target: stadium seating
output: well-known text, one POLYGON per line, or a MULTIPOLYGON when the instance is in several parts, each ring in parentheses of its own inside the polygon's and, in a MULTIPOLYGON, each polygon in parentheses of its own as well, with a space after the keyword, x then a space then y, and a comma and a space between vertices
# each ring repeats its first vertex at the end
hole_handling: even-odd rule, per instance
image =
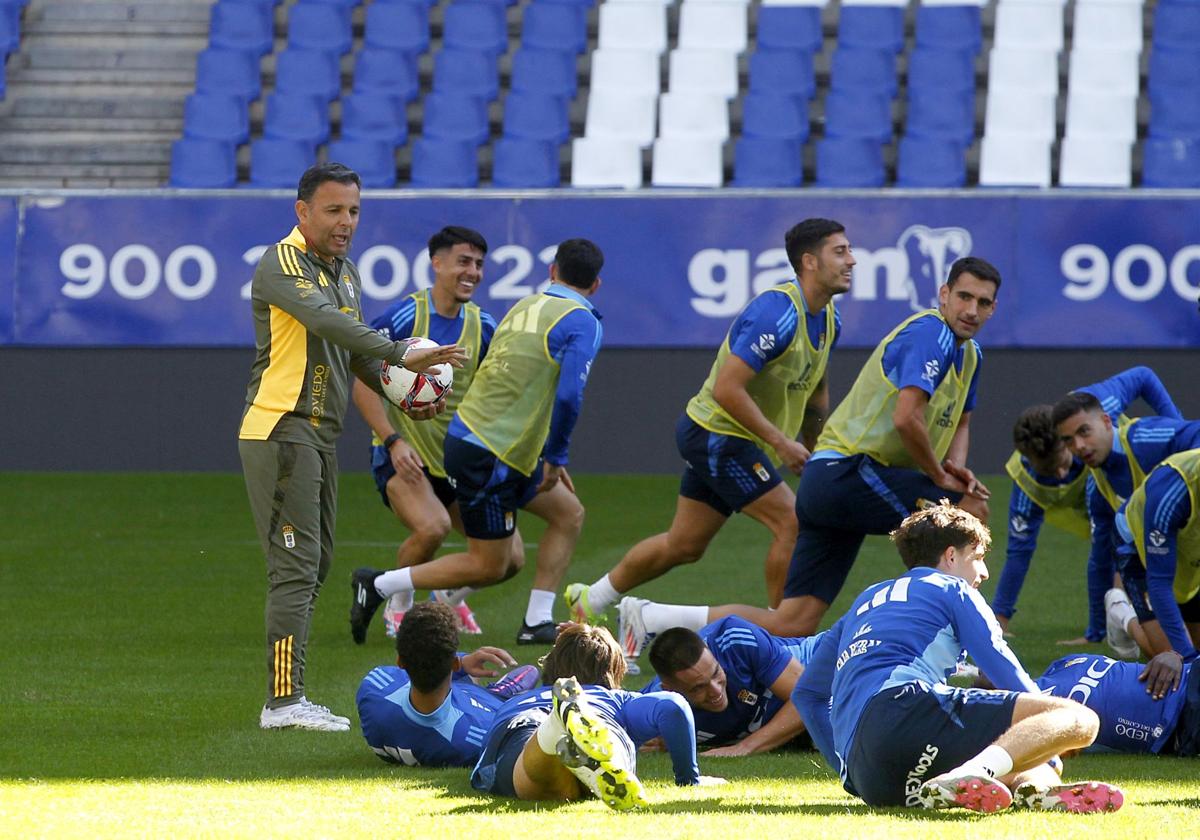
POLYGON ((910 87, 906 112, 905 133, 909 136, 952 141, 968 145, 973 141, 975 134, 975 111, 974 92, 947 93, 941 91, 910 87))
POLYGON ((225 141, 236 145, 248 142, 250 125, 247 102, 237 94, 213 93, 192 93, 184 103, 184 137, 225 141))
POLYGON ((1004 88, 1039 94, 1057 95, 1059 88, 1058 57, 1054 51, 1041 49, 1007 49, 996 47, 989 54, 988 91, 1004 88))
POLYGON ((609 49, 601 47, 592 53, 591 60, 590 91, 595 92, 616 92, 634 95, 657 95, 661 90, 659 54, 647 50, 609 49))
POLYGON ((878 187, 883 185, 885 178, 882 147, 880 143, 868 138, 825 137, 816 143, 816 186, 823 187, 854 188, 878 187))
POLYGON ((979 53, 982 43, 982 33, 981 10, 979 5, 938 6, 932 5, 919 5, 916 10, 915 21, 915 43, 918 48, 965 50, 973 55, 979 53))
POLYGON ((577 77, 575 56, 569 52, 530 46, 522 46, 513 54, 510 85, 512 91, 545 94, 573 98, 577 91, 577 77))
POLYGON ((1141 3, 1106 3, 1076 3, 1073 21, 1073 39, 1075 44, 1085 44, 1089 47, 1140 51, 1143 45, 1142 22, 1143 12, 1141 3))
POLYGON ((1190 139, 1200 139, 1200 97, 1197 93, 1197 89, 1179 90, 1175 95, 1160 95, 1151 99, 1151 107, 1149 127, 1151 136, 1190 139))
POLYGON ((560 176, 557 144, 540 140, 505 136, 497 140, 493 147, 493 161, 492 182, 493 186, 505 188, 550 188, 560 186, 561 180, 560 176))
POLYGON ((642 186, 643 180, 641 153, 638 143, 627 139, 586 137, 575 139, 572 143, 571 166, 571 181, 573 186, 585 188, 637 188, 642 186))
POLYGON ((1062 140, 1059 171, 1059 184, 1063 186, 1088 187, 1130 187, 1132 180, 1131 157, 1131 143, 1123 140, 1091 137, 1086 138, 1067 136, 1062 140))
POLYGON ((739 91, 737 53, 731 51, 700 49, 679 49, 672 50, 669 56, 669 89, 674 92, 688 91, 718 95, 726 99, 734 99, 739 91))
POLYGON ((351 17, 349 7, 326 2, 297 3, 290 8, 287 21, 288 46, 325 52, 340 56, 349 52, 352 44, 351 17))
POLYGON ((1159 99, 1172 98, 1178 91, 1194 91, 1200 89, 1200 49, 1185 49, 1163 46, 1155 46, 1151 52, 1148 65, 1147 92, 1152 103, 1159 99))
POLYGON ((665 8, 654 3, 615 3, 605 2, 599 7, 598 28, 598 46, 602 48, 644 50, 660 54, 667 48, 667 14, 665 8))
POLYGON ((913 188, 961 188, 966 183, 966 164, 963 146, 955 140, 907 135, 898 142, 896 187, 913 188))
POLYGON ((411 186, 421 188, 473 188, 478 186, 479 178, 477 155, 477 146, 474 142, 446 140, 428 137, 419 137, 412 143, 412 167, 411 186))
POLYGON ((1193 2, 1159 2, 1154 12, 1152 42, 1155 48, 1161 47, 1190 49, 1194 50, 1200 47, 1200 4, 1193 2))
POLYGON ((1069 55, 1068 82, 1070 90, 1105 92, 1117 94, 1137 96, 1139 92, 1139 55, 1136 51, 1087 48, 1076 45, 1069 55))
POLYGON ((356 55, 353 73, 353 91, 384 93, 391 96, 401 103, 407 103, 417 98, 419 87, 419 81, 416 67, 411 55, 400 51, 376 48, 365 48, 356 55))
POLYGON ((330 138, 330 124, 327 104, 323 99, 304 93, 277 90, 267 96, 264 105, 263 135, 267 137, 300 141, 315 146, 323 144, 330 138))
POLYGON ((552 142, 557 145, 568 139, 570 132, 567 103, 560 97, 531 92, 513 91, 504 99, 503 134, 508 137, 552 142))
POLYGON ((488 122, 487 105, 482 99, 456 94, 434 92, 426 96, 423 101, 424 109, 423 136, 427 138, 472 142, 477 146, 487 141, 490 132, 488 122))
POLYGON ((705 94, 669 92, 661 96, 659 102, 659 138, 723 141, 729 137, 728 103, 721 97, 705 94))
POLYGON ((260 56, 270 53, 274 44, 274 31, 273 14, 270 9, 252 4, 223 1, 212 5, 209 45, 217 48, 244 51, 260 56))
POLYGON ((445 47, 457 47, 488 52, 494 57, 506 52, 508 48, 508 37, 503 6, 485 2, 463 2, 459 0, 449 4, 444 11, 442 42, 445 47))
POLYGON ((975 93, 974 55, 964 50, 917 46, 908 56, 907 82, 910 93, 914 89, 931 92, 936 91, 946 93, 975 93))
POLYGON ((315 147, 302 141, 265 137, 254 140, 250 145, 250 176, 248 186, 266 188, 294 188, 298 180, 298 175, 314 163, 316 159, 315 147))
POLYGON ((992 134, 1011 134, 1032 137, 1052 141, 1056 134, 1056 100, 1053 95, 1009 89, 996 90, 990 89, 987 96, 984 131, 985 137, 992 134))
POLYGON ((1136 120, 1137 100, 1135 96, 1101 92, 1070 90, 1066 102, 1065 136, 1080 138, 1104 138, 1119 139, 1131 143, 1137 139, 1137 124, 1136 120))
POLYGON ((890 99, 896 95, 898 87, 894 53, 890 50, 872 47, 840 46, 833 52, 831 67, 831 89, 836 90, 859 89, 885 95, 890 99))
POLYGON ((759 48, 749 57, 749 90, 784 93, 812 99, 815 93, 815 83, 812 54, 798 50, 759 48))
MULTIPOLYGON (((648 95, 635 96, 613 91, 592 91, 588 98, 584 138, 633 142, 642 147, 650 146, 655 137, 658 97, 648 95)), ((589 154, 594 147, 588 147, 589 154)))
POLYGON ((488 102, 495 100, 499 93, 499 73, 495 57, 490 53, 448 46, 437 53, 434 64, 433 89, 437 93, 458 94, 480 98, 488 102))
POLYGON ((386 93, 374 92, 357 92, 342 96, 341 103, 340 137, 349 139, 382 140, 395 147, 407 142, 408 129, 402 108, 393 97, 386 93))
POLYGON ((735 142, 734 187, 776 188, 800 186, 803 180, 801 141, 743 136, 735 142))
POLYGON ((287 48, 276 56, 276 68, 275 85, 276 91, 314 96, 330 102, 338 98, 341 92, 341 80, 338 60, 328 53, 294 48, 287 48))
POLYGON ((209 48, 197 54, 196 91, 202 93, 234 94, 249 102, 256 100, 261 94, 262 86, 258 56, 241 51, 217 48, 209 48))
POLYGON ((394 147, 387 141, 343 138, 330 143, 328 149, 328 160, 342 163, 358 172, 364 188, 388 188, 396 185, 396 167, 394 147))
POLYGON ((863 5, 854 6, 842 5, 838 23, 838 47, 858 47, 887 50, 894 54, 900 52, 904 45, 904 9, 898 6, 885 6, 863 5))
POLYGON ((880 143, 890 142, 893 134, 891 103, 887 97, 867 91, 853 90, 847 91, 831 90, 825 100, 825 132, 827 137, 848 138, 868 138, 880 143))
POLYGON ((1009 186, 1049 187, 1051 178, 1051 141, 1039 137, 997 133, 984 135, 980 145, 980 169, 979 178, 981 186, 1009 186))
POLYGON ((419 3, 389 3, 373 2, 366 10, 364 25, 364 47, 413 53, 421 53, 428 49, 430 42, 430 27, 427 7, 419 3))
POLYGON ((227 188, 235 185, 237 176, 235 154, 235 146, 231 143, 217 140, 185 138, 173 142, 171 154, 169 186, 184 188, 227 188))
POLYGON ((2 84, 3 68, 6 56, 17 50, 20 39, 20 6, 16 3, 0 2, 0 84, 2 84))
POLYGON ((787 94, 750 91, 744 98, 742 105, 742 137, 749 137, 790 140, 803 143, 809 135, 808 102, 787 94))
POLYGON ((1159 188, 1200 188, 1200 140, 1151 137, 1146 140, 1144 150, 1143 186, 1159 188))
POLYGON ((759 48, 771 48, 802 51, 811 54, 821 51, 823 36, 820 16, 821 8, 814 6, 771 6, 763 5, 758 11, 756 42, 759 48))
POLYGON ((1056 0, 1048 0, 1048 2, 999 2, 996 7, 993 47, 1041 50, 1060 52, 1064 43, 1064 5, 1056 0))
POLYGON ((748 39, 747 11, 742 4, 727 2, 685 2, 680 5, 678 46, 682 49, 726 50, 735 53, 743 52, 746 48, 748 39))
POLYGON ((587 20, 586 11, 582 6, 541 1, 534 2, 524 8, 521 32, 521 46, 530 48, 563 51, 576 55, 584 51, 587 45, 587 20))
POLYGON ((699 137, 661 137, 654 142, 651 181, 652 186, 673 187, 719 187, 723 184, 722 140, 699 137))

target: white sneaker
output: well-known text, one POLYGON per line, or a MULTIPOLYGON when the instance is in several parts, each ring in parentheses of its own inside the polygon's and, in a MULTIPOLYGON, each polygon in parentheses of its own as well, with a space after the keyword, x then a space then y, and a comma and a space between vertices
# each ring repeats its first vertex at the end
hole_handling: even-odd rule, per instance
POLYGON ((1128 622, 1136 618, 1136 614, 1126 593, 1121 589, 1113 587, 1106 592, 1104 598, 1106 617, 1106 639, 1108 644, 1121 659, 1137 659, 1140 655, 1140 650, 1136 642, 1126 629, 1128 622))
POLYGON ((326 709, 302 700, 301 702, 273 709, 264 706, 260 714, 260 728, 265 729, 295 728, 319 731, 349 731, 349 719, 334 715, 326 709))
POLYGON ((350 719, 346 717, 334 714, 328 707, 313 703, 306 698, 302 698, 300 703, 308 707, 313 710, 318 714, 327 715, 335 721, 349 727, 350 725, 350 719))
POLYGON ((647 632, 642 610, 651 601, 633 596, 626 596, 619 602, 618 611, 619 617, 617 639, 623 650, 627 663, 634 662, 639 658, 644 647, 655 635, 647 632))

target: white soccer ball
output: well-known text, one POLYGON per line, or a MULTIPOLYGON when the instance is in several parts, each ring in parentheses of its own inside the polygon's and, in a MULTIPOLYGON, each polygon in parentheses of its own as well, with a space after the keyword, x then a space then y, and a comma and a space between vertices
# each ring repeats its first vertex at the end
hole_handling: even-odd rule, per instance
MULTIPOLYGON (((399 365, 393 365, 385 362, 382 366, 380 376, 382 388, 386 398, 394 404, 404 409, 419 409, 437 402, 451 386, 453 381, 453 367, 446 362, 419 373, 415 373, 399 365)), ((404 340, 414 349, 421 349, 437 347, 437 343, 426 338, 418 337, 404 340)))

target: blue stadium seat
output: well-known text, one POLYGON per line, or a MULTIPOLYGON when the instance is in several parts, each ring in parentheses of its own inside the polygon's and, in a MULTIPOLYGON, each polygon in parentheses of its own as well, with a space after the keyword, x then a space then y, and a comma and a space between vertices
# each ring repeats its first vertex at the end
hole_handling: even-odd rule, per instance
POLYGON ((508 50, 508 36, 504 6, 483 2, 463 2, 459 0, 449 4, 444 10, 443 33, 444 46, 485 51, 497 56, 508 50))
POLYGON ((20 6, 15 4, 7 5, 0 1, 0 70, 2 70, 6 56, 18 50, 20 38, 20 26, 19 22, 20 6))
POLYGON ((1150 102, 1149 135, 1153 137, 1166 138, 1200 139, 1200 88, 1194 88, 1186 91, 1182 90, 1173 95, 1160 95, 1151 97, 1150 102))
POLYGON ((404 4, 411 4, 415 3, 429 7, 436 6, 440 0, 372 0, 371 5, 378 5, 383 4, 387 5, 404 4))
POLYGON ((291 6, 288 17, 288 47, 317 50, 340 56, 349 52, 352 44, 351 19, 349 7, 326 2, 304 2, 291 6))
POLYGON ((576 55, 584 51, 587 45, 587 24, 586 9, 582 6, 543 2, 534 2, 525 7, 521 28, 521 44, 526 47, 568 52, 576 55))
POLYGON ((303 92, 298 93, 278 90, 265 97, 263 134, 268 137, 302 141, 314 146, 324 144, 330 138, 330 125, 327 101, 303 92))
POLYGON ((894 53, 899 53, 904 47, 904 8, 895 6, 842 6, 838 26, 838 46, 866 47, 889 50, 894 53))
POLYGON ((430 41, 430 32, 428 8, 421 3, 385 3, 375 2, 366 8, 364 27, 364 46, 368 48, 379 48, 420 54, 428 49, 430 41))
POLYGON ((435 92, 451 94, 463 94, 480 98, 490 102, 497 98, 499 90, 499 75, 496 57, 490 53, 447 46, 437 53, 434 61, 433 88, 435 92))
POLYGON ((831 64, 831 88, 837 90, 861 89, 883 94, 891 98, 895 96, 898 89, 895 54, 888 50, 876 48, 838 46, 833 53, 831 64))
POLYGON ((979 5, 943 6, 919 5, 916 10, 915 29, 915 42, 917 47, 932 47, 942 49, 959 49, 978 54, 982 44, 982 33, 981 10, 979 5))
POLYGON ((395 186, 397 179, 395 155, 395 147, 387 141, 350 139, 343 138, 329 143, 327 161, 341 163, 356 171, 360 176, 363 188, 389 188, 395 186))
POLYGON ((734 177, 732 186, 741 187, 775 188, 800 186, 803 180, 802 155, 802 143, 793 140, 747 137, 741 137, 735 143, 734 177))
POLYGON ((964 147, 956 141, 924 137, 904 136, 899 142, 896 186, 920 188, 952 188, 965 186, 966 181, 966 167, 964 147))
POLYGON ((248 186, 262 188, 295 188, 303 172, 316 161, 315 147, 302 141, 264 137, 253 141, 250 146, 250 176, 248 186))
POLYGON ((749 90, 755 91, 783 93, 802 97, 810 101, 815 93, 815 80, 813 66, 813 57, 811 53, 799 50, 759 48, 749 57, 749 90))
POLYGON ((479 178, 477 155, 477 143, 421 137, 412 144, 412 163, 411 186, 421 188, 473 188, 478 186, 479 178))
POLYGON ((969 145, 975 140, 975 105, 974 92, 954 93, 910 87, 906 115, 906 135, 928 138, 951 139, 959 143, 969 145))
POLYGON ((586 10, 596 5, 597 0, 537 0, 533 5, 544 5, 548 4, 555 5, 566 5, 580 7, 586 10))
POLYGON ((757 45, 761 48, 770 48, 798 50, 812 54, 822 50, 823 35, 821 21, 821 8, 814 6, 761 6, 758 13, 757 34, 757 45))
POLYGON ((187 138, 181 138, 172 144, 169 186, 185 188, 231 188, 236 182, 236 147, 231 143, 215 140, 187 138))
POLYGON ((225 1, 212 6, 210 22, 210 46, 224 49, 241 50, 260 56, 272 51, 274 43, 274 23, 272 10, 258 5, 225 1))
POLYGON ((256 100, 261 94, 261 77, 258 56, 243 51, 214 48, 208 48, 197 55, 196 91, 238 95, 248 102, 256 100))
POLYGON ((407 140, 408 129, 403 106, 390 94, 376 92, 356 92, 342 97, 340 137, 351 139, 361 139, 384 140, 394 147, 404 144, 407 140))
POLYGON ((415 60, 411 54, 398 51, 375 48, 365 48, 356 55, 353 79, 353 91, 358 92, 375 92, 386 93, 396 98, 398 102, 407 104, 417 98, 419 87, 419 79, 415 60))
POLYGON ((1200 49, 1185 49, 1162 46, 1156 46, 1152 49, 1148 64, 1147 92, 1152 102, 1158 97, 1168 97, 1188 94, 1200 89, 1200 49))
POLYGON ((338 7, 344 9, 348 14, 356 7, 362 4, 365 0, 297 0, 297 5, 328 5, 338 7))
POLYGON ((560 144, 568 138, 570 131, 567 101, 563 98, 545 94, 522 91, 513 91, 507 95, 504 101, 503 136, 546 141, 560 144))
POLYGON ((283 0, 225 0, 225 2, 240 3, 240 4, 257 6, 265 9, 272 10, 280 4, 283 0))
POLYGON ((907 89, 933 90, 962 93, 975 91, 975 57, 969 51, 917 46, 908 54, 907 89))
POLYGON ((241 97, 233 94, 203 92, 190 94, 185 101, 183 131, 184 136, 200 139, 210 139, 240 144, 249 141, 249 118, 247 102, 241 97))
POLYGON ((827 137, 817 142, 816 151, 816 186, 845 188, 866 187, 879 187, 883 185, 885 177, 881 144, 870 139, 827 137))
POLYGON ((502 137, 493 144, 493 162, 492 183, 494 187, 509 188, 551 188, 560 186, 561 181, 557 143, 514 137, 502 137))
POLYGON ((487 141, 490 132, 486 102, 481 99, 460 95, 434 92, 424 98, 423 136, 433 139, 467 141, 479 145, 487 141))
POLYGON ((842 138, 868 138, 880 143, 890 142, 893 132, 890 100, 884 96, 864 91, 847 91, 831 90, 825 99, 825 135, 842 138))
POLYGON ((577 91, 576 57, 573 53, 527 46, 522 46, 513 54, 510 90, 546 94, 574 98, 577 91))
POLYGON ((341 79, 338 59, 328 53, 292 48, 288 48, 276 56, 276 91, 303 94, 319 97, 329 102, 337 98, 341 91, 341 79))
POLYGON ((1155 188, 1200 188, 1200 140, 1192 139, 1179 139, 1150 137, 1145 140, 1143 170, 1143 186, 1155 188))
POLYGON ((1152 42, 1155 47, 1171 47, 1195 50, 1200 48, 1200 3, 1166 2, 1159 2, 1154 15, 1152 42))
POLYGON ((781 93, 750 91, 743 98, 742 127, 742 136, 776 139, 785 139, 803 142, 808 138, 809 130, 808 101, 800 98, 781 93))

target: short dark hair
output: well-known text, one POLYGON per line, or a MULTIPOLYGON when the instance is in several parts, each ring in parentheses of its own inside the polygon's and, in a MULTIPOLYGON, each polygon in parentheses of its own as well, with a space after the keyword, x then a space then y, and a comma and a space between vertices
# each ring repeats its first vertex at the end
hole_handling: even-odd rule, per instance
POLYGON ((1092 394, 1080 391, 1073 391, 1062 398, 1053 406, 1051 421, 1055 429, 1061 423, 1080 412, 1103 412, 1103 408, 1099 400, 1092 394))
POLYGON ((990 547, 991 537, 987 527, 975 516, 943 499, 940 503, 928 506, 908 516, 890 536, 905 566, 910 569, 920 566, 936 567, 946 549, 950 547, 961 549, 976 545, 984 552, 990 547))
POLYGON ((1026 408, 1019 416, 1013 428, 1013 437, 1014 445, 1018 452, 1028 458, 1044 459, 1053 454, 1061 444, 1052 421, 1053 406, 1046 404, 1040 404, 1026 408))
POLYGON ((564 240, 558 246, 554 260, 557 271, 557 279, 571 286, 582 289, 588 289, 594 284, 604 263, 604 257, 600 248, 590 240, 579 238, 564 240))
POLYGON ((469 228, 458 226, 446 226, 434 234, 428 241, 428 253, 431 259, 439 250, 451 248, 458 244, 469 244, 486 255, 488 248, 487 242, 479 232, 469 228))
POLYGON ((817 254, 824 240, 833 234, 844 232, 846 228, 837 221, 821 218, 810 218, 797 223, 785 233, 785 249, 789 262, 796 273, 800 273, 802 253, 817 254))
POLYGON ((297 198, 302 201, 310 202, 313 196, 320 185, 328 181, 333 181, 344 184, 353 184, 361 188, 361 180, 357 172, 340 163, 330 162, 322 164, 315 164, 307 169, 301 177, 298 185, 297 198))
POLYGON ((997 268, 987 261, 977 257, 970 256, 958 259, 952 265, 946 282, 947 286, 953 287, 959 276, 965 273, 969 273, 981 280, 994 283, 998 292, 1001 282, 1001 276, 997 268))
POLYGON ((623 651, 606 628, 583 624, 568 624, 558 634, 553 648, 540 662, 543 685, 552 685, 558 678, 574 676, 583 685, 598 685, 610 688, 619 688, 627 670, 623 651))
POLYGON ((659 678, 671 678, 677 673, 695 666, 707 648, 700 636, 692 630, 684 627, 673 627, 657 635, 649 650, 649 660, 659 678))
POLYGON ((420 691, 433 691, 452 673, 458 647, 457 615, 449 606, 436 602, 419 602, 406 612, 396 634, 396 650, 402 665, 406 671, 413 687, 420 691))

